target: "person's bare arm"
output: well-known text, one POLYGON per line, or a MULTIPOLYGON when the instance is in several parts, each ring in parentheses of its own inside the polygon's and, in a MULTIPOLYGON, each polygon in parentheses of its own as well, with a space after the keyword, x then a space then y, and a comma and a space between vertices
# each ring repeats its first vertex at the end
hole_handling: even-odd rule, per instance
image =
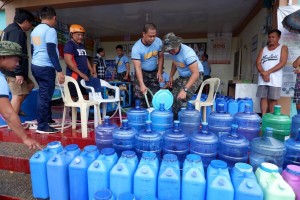
POLYGON ((284 45, 283 44, 281 51, 280 62, 278 64, 267 71, 269 74, 273 73, 281 69, 286 65, 288 57, 288 47, 284 45))
POLYGON ((173 86, 173 78, 177 70, 177 69, 174 63, 172 61, 172 65, 170 73, 169 86, 171 89, 173 86))
POLYGON ((126 63, 126 74, 124 78, 126 80, 128 80, 130 69, 130 64, 128 63, 126 63))
POLYGON ((135 69, 136 75, 139 83, 140 89, 140 90, 143 94, 147 92, 147 87, 145 85, 143 81, 143 78, 141 66, 141 61, 139 60, 133 60, 133 62, 135 69))
POLYGON ((78 69, 74 64, 72 59, 72 55, 70 54, 64 54, 64 59, 67 65, 67 67, 68 67, 73 71, 76 73, 82 78, 87 81, 89 80, 87 76, 78 69))
POLYGON ((296 68, 298 68, 300 65, 300 55, 293 63, 293 67, 296 68))
POLYGON ((163 65, 164 63, 164 54, 161 50, 158 54, 158 68, 157 77, 159 82, 163 81, 162 80, 163 65))

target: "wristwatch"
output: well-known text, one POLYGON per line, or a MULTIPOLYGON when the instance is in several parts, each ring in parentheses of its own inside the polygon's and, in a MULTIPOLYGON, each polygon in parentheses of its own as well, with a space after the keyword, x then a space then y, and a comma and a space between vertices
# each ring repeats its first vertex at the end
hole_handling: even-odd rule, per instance
POLYGON ((189 88, 185 87, 182 89, 186 92, 189 90, 187 89, 189 88))

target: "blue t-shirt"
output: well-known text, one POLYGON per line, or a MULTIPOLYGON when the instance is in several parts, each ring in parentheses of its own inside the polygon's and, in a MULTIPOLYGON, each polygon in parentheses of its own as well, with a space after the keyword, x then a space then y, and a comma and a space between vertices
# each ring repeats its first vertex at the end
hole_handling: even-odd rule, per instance
POLYGON ((210 76, 211 72, 211 68, 209 67, 209 63, 207 61, 203 61, 202 63, 204 71, 204 76, 210 76))
POLYGON ((147 46, 146 45, 142 43, 142 39, 138 40, 134 45, 132 49, 131 58, 135 60, 140 60, 141 62, 142 70, 151 71, 153 71, 157 69, 158 59, 158 55, 161 50, 162 44, 162 42, 157 36, 154 41, 151 45, 147 46))
MULTIPOLYGON (((78 71, 80 71, 88 76, 89 75, 88 71, 87 60, 87 54, 83 44, 78 44, 71 40, 64 45, 64 54, 68 54, 72 55, 73 64, 80 70, 78 71)), ((78 74, 73 71, 68 67, 67 67, 66 71, 66 75, 71 76, 77 80, 79 76, 78 75, 78 74)))
POLYGON ((168 73, 165 72, 162 74, 163 82, 159 82, 161 88, 165 86, 167 82, 169 82, 170 77, 168 73))
POLYGON ((191 76, 192 73, 189 68, 190 65, 196 62, 198 63, 198 70, 199 72, 203 72, 203 67, 196 54, 194 50, 188 46, 184 44, 182 44, 181 43, 179 52, 175 55, 172 55, 172 58, 173 62, 177 68, 179 75, 184 77, 191 76))
POLYGON ((121 58, 118 56, 115 57, 115 61, 117 66, 117 72, 120 73, 125 72, 127 71, 126 64, 129 63, 129 60, 127 56, 125 55, 124 54, 121 58))
MULTIPOLYGON (((40 24, 34 28, 31 34, 31 44, 33 45, 33 49, 32 64, 36 65, 37 66, 46 67, 46 66, 50 67, 54 67, 49 57, 47 50, 47 43, 52 43, 56 45, 56 47, 58 43, 57 40, 57 34, 55 29, 46 24, 40 24)), ((58 57, 59 53, 57 48, 56 49, 58 57)))
POLYGON ((3 74, 0 72, 0 98, 9 98, 9 88, 6 80, 3 74))

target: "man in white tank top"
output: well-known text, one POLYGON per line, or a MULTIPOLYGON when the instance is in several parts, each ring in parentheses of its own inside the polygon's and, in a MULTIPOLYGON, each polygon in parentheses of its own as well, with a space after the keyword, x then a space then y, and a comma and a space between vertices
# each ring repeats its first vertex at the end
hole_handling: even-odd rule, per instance
POLYGON ((267 46, 261 49, 258 56, 256 61, 257 69, 259 73, 258 82, 258 87, 256 96, 261 99, 260 105, 261 107, 261 111, 262 115, 268 112, 273 113, 274 107, 277 103, 277 101, 280 97, 280 94, 282 82, 282 69, 285 65, 287 61, 288 55, 288 50, 287 46, 278 43, 282 32, 277 29, 271 29, 268 34, 268 41, 267 46))

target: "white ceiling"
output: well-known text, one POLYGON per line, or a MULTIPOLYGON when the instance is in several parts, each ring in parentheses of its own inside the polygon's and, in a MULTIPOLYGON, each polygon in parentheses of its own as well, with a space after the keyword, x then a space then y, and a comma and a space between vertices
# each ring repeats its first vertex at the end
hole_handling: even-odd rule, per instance
POLYGON ((107 5, 84 7, 72 8, 56 9, 59 20, 67 24, 71 24, 75 23, 83 25, 89 34, 100 38, 104 37, 119 36, 126 37, 136 35, 141 35, 143 25, 148 21, 156 24, 160 36, 168 32, 173 32, 177 35, 183 34, 204 33, 229 33, 234 32, 245 19, 260 0, 158 0, 154 1, 148 1, 142 2, 107 5))

